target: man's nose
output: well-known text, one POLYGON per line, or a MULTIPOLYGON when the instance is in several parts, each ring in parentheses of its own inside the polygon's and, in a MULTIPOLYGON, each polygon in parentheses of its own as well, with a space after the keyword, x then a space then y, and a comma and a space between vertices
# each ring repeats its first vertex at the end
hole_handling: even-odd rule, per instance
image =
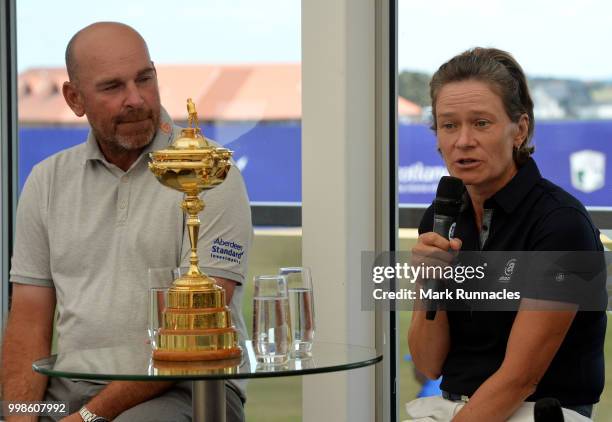
POLYGON ((126 91, 125 106, 136 108, 141 108, 144 104, 144 99, 140 92, 138 87, 135 83, 131 82, 126 85, 126 91))

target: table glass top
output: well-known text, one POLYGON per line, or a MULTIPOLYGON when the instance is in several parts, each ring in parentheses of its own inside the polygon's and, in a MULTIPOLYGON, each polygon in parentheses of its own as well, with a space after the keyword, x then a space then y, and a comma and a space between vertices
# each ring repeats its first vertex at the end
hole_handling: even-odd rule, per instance
POLYGON ((145 344, 91 349, 61 353, 33 362, 33 370, 49 376, 79 379, 108 380, 181 380, 257 378, 312 374, 347 370, 371 365, 382 360, 382 355, 371 348, 342 344, 318 342, 313 343, 312 356, 305 358, 292 358, 284 365, 268 365, 257 362, 251 342, 247 341, 241 345, 243 351, 242 357, 229 361, 172 362, 152 360, 150 345, 145 344))

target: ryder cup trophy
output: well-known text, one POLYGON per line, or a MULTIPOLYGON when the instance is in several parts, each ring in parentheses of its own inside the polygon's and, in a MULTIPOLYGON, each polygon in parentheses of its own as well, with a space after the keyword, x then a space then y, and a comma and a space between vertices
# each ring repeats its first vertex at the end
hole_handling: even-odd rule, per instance
POLYGON ((199 128, 196 109, 192 99, 187 99, 189 127, 182 130, 181 134, 168 148, 150 153, 151 161, 148 166, 161 184, 184 193, 184 199, 181 206, 187 217, 187 225, 191 248, 189 271, 174 281, 168 293, 168 303, 164 311, 153 358, 158 360, 173 361, 186 361, 228 359, 239 357, 242 353, 237 341, 237 333, 232 323, 230 311, 226 305, 224 289, 217 285, 214 280, 200 270, 197 249, 200 221, 198 215, 204 208, 204 203, 198 196, 203 191, 214 188, 225 180, 231 166, 230 159, 233 151, 213 146, 203 137, 199 128))

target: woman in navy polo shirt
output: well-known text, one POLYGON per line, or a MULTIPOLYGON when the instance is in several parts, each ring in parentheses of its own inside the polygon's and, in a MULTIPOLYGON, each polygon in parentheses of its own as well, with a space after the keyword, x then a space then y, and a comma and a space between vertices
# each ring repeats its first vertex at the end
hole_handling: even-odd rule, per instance
MULTIPOLYGON (((440 67, 431 80, 433 124, 439 150, 451 175, 462 179, 467 189, 466 205, 458 217, 453 239, 447 240, 432 231, 433 213, 432 206, 426 212, 419 228, 420 237, 412 251, 414 256, 443 256, 444 261, 451 262, 454 251, 604 251, 597 231, 582 204, 562 189, 543 178, 531 156, 534 150, 531 141, 534 126, 533 105, 522 69, 509 53, 495 49, 475 48, 458 55, 440 67)), ((443 377, 441 386, 445 399, 466 401, 452 421, 485 421, 508 420, 525 401, 535 401, 544 397, 556 397, 564 406, 590 418, 593 404, 598 402, 604 385, 603 345, 606 326, 606 312, 577 312, 578 306, 565 303, 554 303, 554 310, 527 311, 531 300, 524 297, 517 312, 483 312, 439 311, 433 321, 426 320, 424 311, 414 311, 409 334, 409 345, 416 368, 429 378, 443 377)))

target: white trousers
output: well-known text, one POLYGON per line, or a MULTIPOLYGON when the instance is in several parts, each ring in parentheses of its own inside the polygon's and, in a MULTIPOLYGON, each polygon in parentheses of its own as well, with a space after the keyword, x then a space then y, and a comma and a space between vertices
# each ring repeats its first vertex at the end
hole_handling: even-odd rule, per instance
MULTIPOLYGON (((447 400, 439 396, 416 399, 406 404, 406 410, 409 418, 406 422, 449 422, 458 413, 465 403, 447 400)), ((534 422, 534 402, 524 402, 508 420, 508 422, 534 422)), ((564 422, 588 422, 592 420, 572 410, 563 408, 564 422)))

